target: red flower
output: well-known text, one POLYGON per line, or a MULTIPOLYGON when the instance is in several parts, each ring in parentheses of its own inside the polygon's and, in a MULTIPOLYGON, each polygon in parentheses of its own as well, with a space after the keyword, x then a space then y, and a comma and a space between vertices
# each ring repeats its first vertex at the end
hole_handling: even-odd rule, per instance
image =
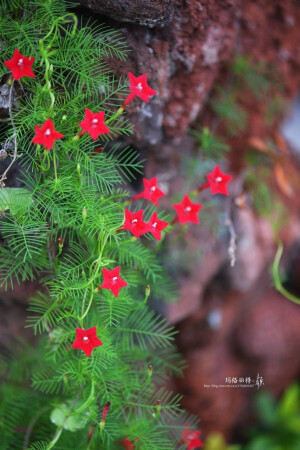
POLYGON ((158 92, 153 89, 148 85, 147 80, 147 76, 148 75, 144 74, 136 78, 133 74, 129 72, 128 74, 130 86, 130 89, 131 93, 140 98, 144 101, 148 103, 149 101, 149 97, 158 94, 158 92))
POLYGON ((157 186, 157 177, 155 177, 148 180, 144 178, 143 177, 144 189, 143 194, 144 198, 149 200, 155 204, 157 207, 158 205, 158 199, 166 194, 160 190, 157 186))
POLYGON ((221 172, 220 167, 217 165, 214 170, 210 173, 206 175, 206 176, 208 180, 212 195, 213 194, 217 194, 217 193, 225 195, 228 195, 227 187, 227 183, 232 179, 232 176, 226 174, 221 172))
POLYGON ((178 215, 178 219, 181 224, 187 223, 188 222, 199 223, 198 213, 202 207, 202 205, 193 203, 188 196, 189 195, 185 195, 181 203, 175 204, 173 206, 176 211, 178 215))
POLYGON ((147 233, 149 230, 147 225, 143 220, 142 215, 143 217, 143 210, 140 210, 136 212, 130 212, 129 210, 125 209, 125 220, 122 229, 131 231, 132 234, 137 238, 143 234, 147 233))
POLYGON ((147 76, 148 75, 144 74, 138 77, 136 77, 131 73, 129 72, 128 74, 130 86, 130 93, 122 106, 122 110, 137 96, 147 103, 149 102, 149 97, 158 94, 157 91, 154 90, 148 85, 147 80, 147 76))
POLYGON ((187 426, 182 434, 182 439, 181 443, 187 445, 187 450, 194 449, 199 447, 203 447, 203 443, 200 439, 200 431, 190 430, 187 426))
POLYGON ((55 130, 54 125, 51 119, 47 119, 44 124, 40 127, 36 125, 35 130, 36 134, 32 140, 33 143, 40 144, 42 145, 49 150, 53 148, 54 142, 55 140, 60 139, 64 137, 64 135, 60 133, 55 130))
POLYGON ((168 222, 164 221, 158 219, 158 216, 156 212, 154 212, 149 222, 147 222, 149 229, 148 231, 152 233, 152 234, 157 240, 161 240, 161 231, 165 229, 168 225, 168 222))
MULTIPOLYGON (((123 444, 125 449, 128 450, 134 450, 135 448, 135 444, 134 446, 133 442, 126 438, 124 438, 121 443, 123 444)), ((135 439, 136 440, 138 440, 137 436, 135 439)))
POLYGON ((105 113, 103 112, 94 113, 92 112, 87 108, 85 110, 85 117, 83 121, 79 123, 79 126, 83 129, 81 133, 82 135, 85 131, 89 133, 93 140, 97 139, 99 135, 110 132, 109 128, 105 125, 104 121, 104 117, 105 113))
POLYGON ((35 59, 34 57, 27 57, 22 55, 18 50, 19 49, 15 49, 14 52, 12 59, 5 61, 4 64, 7 67, 12 71, 12 75, 15 80, 19 80, 20 78, 24 76, 31 77, 35 78, 35 75, 32 70, 32 65, 35 59))
POLYGON ((119 290, 124 287, 128 285, 128 283, 123 280, 120 276, 120 268, 119 266, 112 270, 108 270, 104 268, 102 270, 103 275, 104 279, 103 283, 100 285, 98 289, 102 288, 111 290, 111 291, 115 296, 117 298, 119 294, 119 290))
POLYGON ((100 339, 96 336, 96 331, 97 333, 96 327, 93 327, 86 330, 78 328, 76 328, 76 338, 73 344, 72 343, 72 348, 79 349, 85 352, 88 357, 90 357, 93 350, 95 348, 99 346, 104 345, 103 344, 100 339))

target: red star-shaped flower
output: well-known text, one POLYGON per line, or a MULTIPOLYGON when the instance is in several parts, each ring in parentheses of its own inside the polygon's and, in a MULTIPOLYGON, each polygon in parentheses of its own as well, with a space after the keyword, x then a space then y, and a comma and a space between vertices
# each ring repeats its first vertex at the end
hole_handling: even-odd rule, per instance
POLYGON ((96 335, 97 331, 95 326, 86 330, 78 328, 76 328, 76 338, 73 344, 72 343, 72 348, 77 349, 79 349, 85 352, 88 357, 90 357, 93 350, 95 348, 104 344, 101 341, 96 335))
POLYGON ((122 229, 127 230, 128 230, 137 238, 143 234, 147 233, 149 230, 148 226, 143 220, 143 210, 140 210, 136 212, 130 212, 129 210, 125 209, 125 220, 122 229))
POLYGON ((157 177, 155 177, 148 180, 144 178, 143 180, 144 186, 144 188, 143 195, 145 199, 147 199, 154 203, 157 207, 158 205, 158 199, 166 194, 160 190, 157 186, 157 177))
POLYGON ((128 283, 123 280, 120 276, 120 268, 119 266, 112 270, 108 270, 104 268, 102 270, 103 275, 104 279, 102 284, 100 285, 98 289, 109 289, 115 296, 117 298, 119 294, 119 290, 124 287, 128 285, 128 283))
POLYGON ((103 112, 94 113, 92 112, 87 108, 85 110, 85 117, 83 121, 79 123, 79 126, 83 129, 81 133, 88 132, 94 141, 95 140, 97 139, 99 135, 110 132, 109 128, 105 125, 104 120, 105 113, 103 112))
POLYGON ((232 176, 226 174, 221 172, 220 167, 217 165, 212 172, 206 175, 207 178, 210 186, 211 192, 213 194, 218 194, 228 195, 227 187, 227 183, 232 179, 232 176))
POLYGON ((51 119, 47 119, 44 124, 40 127, 36 125, 35 130, 36 134, 32 140, 33 143, 40 144, 42 145, 49 150, 53 149, 54 142, 55 140, 60 139, 64 137, 64 135, 60 133, 55 130, 54 125, 51 119))
POLYGON ((125 437, 122 441, 122 443, 125 449, 128 450, 134 450, 135 448, 135 444, 134 446, 133 442, 126 438, 125 437))
POLYGON ((200 431, 190 430, 187 426, 182 434, 182 439, 181 443, 187 445, 188 450, 193 449, 200 448, 198 447, 203 447, 203 443, 200 439, 200 431))
POLYGON ((130 86, 131 96, 132 97, 138 96, 140 98, 144 101, 148 103, 149 101, 149 97, 157 94, 157 91, 156 91, 149 86, 147 82, 147 76, 148 75, 144 74, 138 77, 136 77, 131 73, 129 72, 128 74, 130 86))
POLYGON ((177 213, 179 222, 183 224, 188 222, 199 223, 198 213, 202 207, 202 204, 197 204, 192 202, 188 196, 189 195, 185 195, 181 203, 175 204, 173 206, 177 213))
POLYGON ((161 220, 160 221, 156 212, 154 212, 149 222, 147 222, 148 228, 149 228, 148 231, 152 233, 152 234, 157 240, 161 240, 161 231, 165 229, 168 225, 168 222, 161 220))
POLYGON ((24 56, 20 53, 18 49, 15 49, 14 52, 13 57, 9 60, 5 61, 4 64, 7 67, 12 71, 12 75, 15 80, 19 80, 21 78, 25 76, 30 77, 35 77, 35 75, 32 70, 32 65, 35 59, 34 57, 28 57, 24 56))

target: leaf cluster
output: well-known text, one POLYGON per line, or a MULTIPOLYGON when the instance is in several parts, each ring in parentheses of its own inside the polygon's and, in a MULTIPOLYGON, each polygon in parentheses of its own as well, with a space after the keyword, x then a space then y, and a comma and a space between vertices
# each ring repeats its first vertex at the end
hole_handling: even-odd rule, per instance
MULTIPOLYGON (((2 81, 8 81, 3 61, 10 59, 16 47, 25 55, 34 56, 35 79, 25 78, 13 86, 18 99, 11 107, 18 146, 19 161, 23 175, 23 187, 18 189, 3 188, 0 192, 1 217, 0 222, 0 283, 6 287, 13 287, 16 282, 38 278, 42 287, 31 300, 27 325, 42 336, 36 349, 16 349, 14 358, 1 361, 1 376, 4 381, 1 392, 0 417, 3 439, 1 443, 3 449, 23 448, 36 449, 115 449, 126 435, 138 449, 172 449, 180 440, 184 423, 195 426, 195 420, 182 411, 179 397, 158 386, 173 374, 180 375, 184 365, 174 346, 175 330, 147 306, 144 291, 147 284, 164 282, 163 271, 156 258, 153 239, 136 240, 121 229, 128 195, 126 184, 142 171, 141 159, 136 151, 109 140, 132 131, 125 117, 114 117, 128 92, 127 83, 116 80, 107 67, 107 58, 113 56, 123 60, 127 54, 124 40, 119 34, 103 26, 77 25, 77 17, 67 9, 71 4, 56 0, 2 2, 0 13, 0 38, 3 49, 0 64, 2 81), (78 124, 83 118, 84 108, 105 111, 111 132, 95 142, 87 135, 79 136, 78 124), (35 125, 42 125, 47 118, 51 118, 57 130, 64 134, 64 139, 55 142, 53 150, 45 151, 32 143, 35 125), (82 351, 72 349, 76 327, 87 329, 95 326, 103 345, 94 349, 89 359, 82 351), (103 281, 102 268, 111 269, 119 265, 128 286, 121 290, 117 299, 109 290, 97 290, 103 281), (103 429, 99 427, 104 406, 109 400, 112 404, 103 429), (153 365, 153 375, 149 376, 149 364, 153 365), (104 151, 94 152, 100 145, 104 151), (58 238, 64 242, 59 247, 58 238)), ((10 139, 14 129, 5 126, 0 134, 0 141, 10 139)), ((152 209, 145 209, 146 218, 152 209)))

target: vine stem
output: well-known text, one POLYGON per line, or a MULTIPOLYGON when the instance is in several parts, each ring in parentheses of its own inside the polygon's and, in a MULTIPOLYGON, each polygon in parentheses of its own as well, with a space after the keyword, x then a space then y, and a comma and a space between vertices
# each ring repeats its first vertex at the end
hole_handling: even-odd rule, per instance
POLYGON ((12 113, 12 96, 14 84, 14 79, 11 84, 9 95, 9 116, 13 131, 14 149, 13 156, 12 160, 9 165, 1 176, 0 181, 0 188, 2 188, 5 186, 4 181, 7 177, 6 175, 16 160, 17 156, 17 132, 12 113))
MULTIPOLYGON (((61 434, 64 428, 64 426, 67 421, 70 417, 74 411, 75 407, 78 402, 80 398, 81 393, 84 387, 84 385, 82 385, 71 407, 72 413, 65 417, 62 424, 58 427, 51 441, 46 448, 46 450, 51 450, 54 446, 60 437, 61 434)), ((94 382, 92 385, 92 390, 94 393, 94 382)))
POLYGON ((40 52, 42 57, 40 66, 45 61, 46 68, 44 78, 46 83, 44 87, 45 91, 49 93, 50 99, 51 101, 48 114, 51 115, 54 106, 55 100, 55 96, 51 89, 51 84, 50 80, 53 70, 53 66, 50 64, 49 57, 55 53, 55 50, 51 52, 51 47, 57 36, 58 31, 60 22, 64 23, 68 23, 67 17, 72 17, 74 24, 71 34, 73 37, 77 29, 78 21, 76 15, 72 13, 69 13, 65 15, 56 19, 47 35, 39 41, 39 46, 40 52), (44 45, 45 41, 53 34, 53 36, 49 44, 45 47, 44 45))
POLYGON ((300 305, 300 298, 297 297, 290 293, 282 284, 279 273, 279 265, 283 252, 283 245, 281 241, 277 239, 276 238, 278 247, 275 256, 274 261, 271 268, 272 275, 273 277, 276 290, 289 300, 296 304, 300 305))
POLYGON ((53 161, 54 171, 55 179, 56 185, 58 181, 57 170, 56 155, 56 152, 54 148, 53 151, 53 161))
POLYGON ((43 414, 51 407, 47 406, 38 411, 37 413, 32 419, 29 424, 25 434, 23 446, 23 450, 27 450, 32 430, 35 424, 42 414, 43 414))
POLYGON ((99 248, 99 256, 96 261, 92 262, 91 268, 96 262, 96 267, 95 272, 91 280, 89 280, 88 284, 92 283, 91 290, 91 294, 89 302, 87 307, 85 311, 84 312, 85 304, 86 294, 85 294, 82 305, 82 314, 80 318, 78 319, 80 323, 80 325, 83 329, 83 319, 85 318, 89 311, 92 304, 95 292, 94 287, 94 281, 98 275, 101 265, 102 255, 106 244, 108 239, 108 233, 103 240, 103 241, 102 245, 100 250, 99 248))
POLYGON ((105 123, 107 124, 111 122, 123 113, 124 109, 123 105, 122 107, 120 107, 114 115, 107 120, 106 121, 105 123))
MULTIPOLYGON (((85 311, 81 317, 80 318, 80 325, 83 329, 83 320, 86 316, 88 313, 92 303, 94 295, 94 291, 92 291, 89 303, 85 311)), ((84 304, 83 302, 83 306, 84 308, 84 304)))

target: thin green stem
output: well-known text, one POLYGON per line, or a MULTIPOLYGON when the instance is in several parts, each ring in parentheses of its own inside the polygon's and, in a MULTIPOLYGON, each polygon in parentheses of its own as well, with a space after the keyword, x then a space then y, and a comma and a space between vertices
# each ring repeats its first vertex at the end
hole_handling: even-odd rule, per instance
POLYGON ((85 410, 93 400, 94 398, 95 386, 95 382, 92 378, 92 383, 91 390, 90 394, 88 398, 79 408, 75 410, 73 414, 75 413, 78 414, 85 410))
POLYGON ((123 107, 120 107, 115 114, 106 121, 106 125, 107 124, 111 122, 121 115, 123 113, 124 109, 123 107))
POLYGON ((23 444, 23 450, 26 450, 28 447, 29 442, 32 431, 35 424, 42 415, 43 414, 48 410, 50 409, 50 406, 48 405, 39 410, 34 416, 31 420, 26 430, 26 431, 23 444))
POLYGON ((46 448, 46 450, 51 450, 59 439, 63 430, 63 428, 61 425, 57 430, 53 438, 46 448))
POLYGON ((281 241, 277 240, 278 247, 275 256, 271 269, 272 274, 276 290, 289 300, 296 304, 300 305, 300 298, 297 297, 290 293, 282 284, 279 273, 279 266, 280 262, 283 252, 283 245, 281 241))
POLYGON ((51 84, 50 79, 53 71, 53 67, 50 63, 49 57, 55 53, 51 48, 55 40, 56 40, 59 29, 59 23, 66 23, 68 22, 67 18, 71 16, 74 21, 74 25, 71 34, 73 37, 77 29, 78 21, 76 15, 72 13, 69 13, 65 15, 56 19, 53 24, 51 28, 45 37, 39 41, 39 49, 42 57, 40 66, 45 62, 45 73, 44 78, 46 83, 44 87, 45 91, 49 93, 50 98, 51 102, 49 108, 48 115, 50 116, 53 110, 55 102, 55 96, 51 88, 51 84), (45 45, 45 41, 53 34, 52 38, 46 47, 45 45))
POLYGON ((106 234, 101 243, 101 240, 99 240, 99 255, 96 261, 93 262, 90 267, 90 273, 93 267, 96 263, 96 267, 93 275, 88 281, 86 286, 87 286, 91 284, 91 294, 89 302, 87 307, 85 311, 84 310, 85 306, 85 302, 87 291, 87 289, 83 300, 82 309, 82 314, 80 318, 78 319, 80 323, 80 325, 83 329, 83 321, 90 309, 92 304, 95 292, 94 285, 94 281, 97 277, 102 266, 102 258, 103 252, 109 236, 110 235, 106 234))
POLYGON ((55 181, 56 185, 58 181, 57 170, 56 154, 56 153, 55 149, 53 149, 53 163, 54 169, 55 181))
MULTIPOLYGON (((73 415, 74 411, 74 409, 79 400, 81 393, 84 387, 84 385, 82 385, 72 405, 72 413, 65 417, 64 421, 63 422, 57 429, 51 441, 46 448, 46 450, 50 450, 54 447, 56 443, 59 439, 61 434, 68 419, 73 415)), ((92 380, 92 390, 94 393, 94 383, 92 380)))
POLYGON ((94 295, 94 290, 92 290, 90 298, 89 303, 85 311, 82 316, 81 316, 79 320, 80 322, 81 327, 83 328, 83 320, 86 316, 87 315, 92 304, 93 299, 94 295))

